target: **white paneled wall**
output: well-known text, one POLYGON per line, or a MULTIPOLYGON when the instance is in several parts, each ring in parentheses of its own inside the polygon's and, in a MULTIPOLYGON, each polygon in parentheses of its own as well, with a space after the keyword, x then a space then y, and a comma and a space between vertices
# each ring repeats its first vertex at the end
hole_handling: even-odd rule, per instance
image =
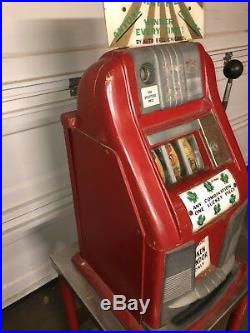
MULTIPOLYGON (((70 96, 69 88, 69 78, 79 77, 86 67, 95 61, 106 49, 105 25, 103 16, 102 3, 56 2, 24 3, 3 3, 3 187, 3 307, 7 306, 53 278, 56 274, 49 260, 49 254, 68 243, 76 239, 71 192, 63 135, 60 120, 60 113, 74 110, 76 105, 75 99, 70 96)), ((244 75, 234 84, 231 98, 227 112, 244 156, 247 161, 247 30, 247 3, 205 3, 205 23, 206 37, 202 42, 215 62, 220 92, 222 95, 226 81, 222 73, 224 52, 233 51, 234 56, 242 60, 245 66, 244 75)))

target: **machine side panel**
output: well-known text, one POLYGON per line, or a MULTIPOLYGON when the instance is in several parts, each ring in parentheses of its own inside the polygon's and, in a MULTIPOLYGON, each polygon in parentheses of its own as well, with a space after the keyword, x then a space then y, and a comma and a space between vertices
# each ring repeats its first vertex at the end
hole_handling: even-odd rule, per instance
MULTIPOLYGON (((75 171, 75 177, 77 184, 82 184, 77 189, 77 199, 79 203, 80 211, 81 230, 82 240, 80 244, 80 251, 83 258, 94 270, 102 279, 107 286, 111 289, 114 294, 124 295, 128 298, 141 298, 142 278, 143 238, 138 221, 137 211, 132 201, 121 164, 113 150, 93 140, 75 128, 72 132, 72 151, 74 162, 78 167, 75 171)), ((135 310, 132 315, 136 315, 135 310)))
POLYGON ((75 128, 76 124, 76 112, 74 111, 72 112, 64 113, 61 117, 61 121, 63 126, 65 143, 67 153, 67 157, 70 175, 73 199, 74 208, 74 212, 76 220, 77 233, 78 237, 78 242, 81 243, 82 237, 81 231, 80 210, 79 203, 77 199, 77 183, 75 177, 75 167, 72 154, 71 133, 72 129, 75 128))

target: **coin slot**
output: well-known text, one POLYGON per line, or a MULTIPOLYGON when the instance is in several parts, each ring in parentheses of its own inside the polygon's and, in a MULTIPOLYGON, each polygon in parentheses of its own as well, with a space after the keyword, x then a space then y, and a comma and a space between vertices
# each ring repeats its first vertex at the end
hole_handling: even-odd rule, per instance
POLYGON ((210 114, 204 117, 203 117, 199 120, 202 134, 210 153, 210 155, 216 167, 227 162, 231 159, 231 156, 230 156, 228 147, 221 131, 213 115, 211 114, 210 114))
POLYGON ((141 81, 145 84, 152 84, 154 82, 155 76, 154 71, 154 67, 153 65, 149 63, 144 63, 140 68, 139 72, 141 81))

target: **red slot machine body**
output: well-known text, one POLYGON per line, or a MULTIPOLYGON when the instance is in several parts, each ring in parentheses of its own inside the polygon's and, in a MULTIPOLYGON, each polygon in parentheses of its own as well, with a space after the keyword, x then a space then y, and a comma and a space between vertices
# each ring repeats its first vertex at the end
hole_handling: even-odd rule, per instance
POLYGON ((128 329, 148 328, 187 329, 204 328, 209 320, 237 290, 245 274, 245 266, 235 259, 235 251, 247 208, 247 176, 246 167, 218 94, 214 67, 211 59, 199 43, 179 43, 110 51, 104 55, 83 74, 78 91, 78 107, 76 112, 64 114, 62 118, 65 134, 73 193, 80 252, 73 259, 78 268, 95 288, 101 297, 112 299, 112 295, 123 295, 128 299, 150 300, 146 313, 141 314, 139 310, 117 311, 116 315, 128 329))

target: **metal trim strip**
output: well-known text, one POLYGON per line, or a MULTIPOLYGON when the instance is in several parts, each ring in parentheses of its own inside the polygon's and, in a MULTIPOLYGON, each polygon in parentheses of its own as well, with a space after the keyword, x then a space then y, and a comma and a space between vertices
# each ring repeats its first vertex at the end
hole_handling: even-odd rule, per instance
POLYGON ((200 124, 198 119, 191 122, 184 124, 171 128, 155 133, 152 134, 147 136, 147 139, 150 145, 153 145, 166 141, 182 136, 186 135, 200 129, 200 124))

